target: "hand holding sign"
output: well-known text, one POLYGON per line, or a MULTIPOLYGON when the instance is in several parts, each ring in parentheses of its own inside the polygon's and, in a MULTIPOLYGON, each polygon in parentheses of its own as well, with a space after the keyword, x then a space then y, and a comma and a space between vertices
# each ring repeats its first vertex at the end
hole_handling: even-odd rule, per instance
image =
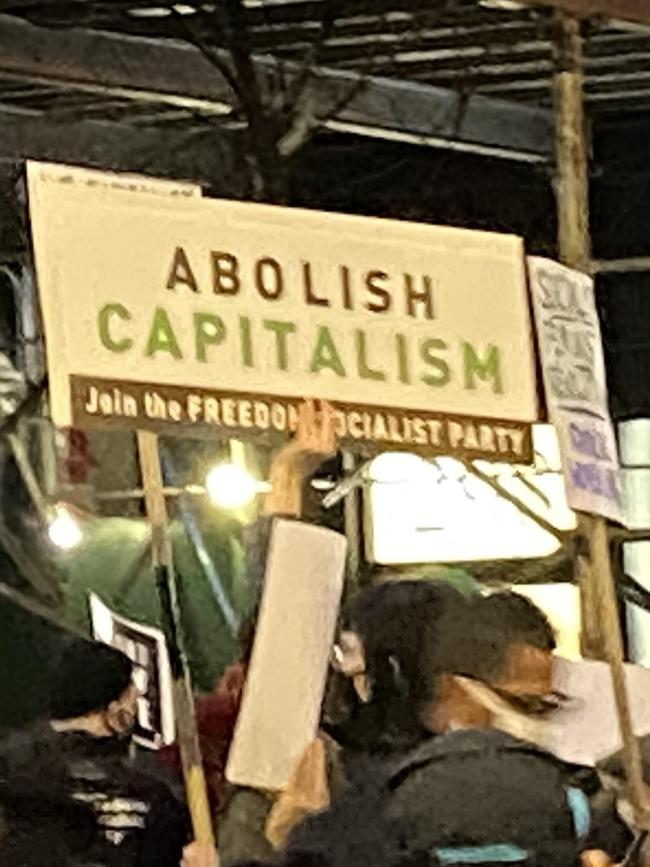
POLYGON ((217 852, 213 846, 195 842, 184 849, 183 856, 180 867, 218 867, 219 863, 217 852))
POLYGON ((336 421, 334 410, 327 401, 306 400, 299 408, 298 426, 294 438, 276 454, 273 460, 270 472, 271 491, 266 499, 265 510, 267 514, 299 516, 301 511, 303 481, 316 470, 321 463, 336 454, 337 446, 336 421))

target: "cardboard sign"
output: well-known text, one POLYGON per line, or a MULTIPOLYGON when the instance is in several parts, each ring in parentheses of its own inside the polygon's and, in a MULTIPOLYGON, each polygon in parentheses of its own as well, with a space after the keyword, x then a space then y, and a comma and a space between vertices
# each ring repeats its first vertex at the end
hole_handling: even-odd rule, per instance
POLYGON ((568 502, 573 509, 602 516, 621 523, 625 520, 622 483, 616 439, 608 408, 606 378, 600 326, 595 305, 593 279, 549 260, 530 258, 529 263, 530 281, 542 368, 550 418, 556 429, 560 445, 568 502))
POLYGON ((152 750, 175 742, 175 720, 174 716, 171 673, 165 638, 161 631, 126 619, 114 613, 94 594, 90 594, 90 609, 94 638, 118 649, 131 659, 134 665, 134 680, 140 692, 138 703, 138 718, 134 738, 137 743, 152 750))
MULTIPOLYGON (((548 749, 564 761, 591 766, 618 752, 622 745, 617 711, 612 687, 611 672, 607 663, 595 661, 571 661, 558 657, 554 661, 553 686, 569 698, 566 707, 553 714, 549 724, 548 737, 544 744, 548 749)), ((639 665, 625 664, 625 671, 631 708, 633 726, 636 736, 650 735, 650 670, 639 665)))
POLYGON ((37 272, 46 335, 53 417, 58 426, 112 426, 226 436, 285 435, 295 429, 298 403, 307 395, 330 400, 337 410, 338 434, 346 445, 458 454, 521 463, 531 458, 529 423, 537 418, 537 395, 522 241, 511 236, 188 196, 131 195, 120 189, 96 188, 28 167, 30 212, 37 272))
POLYGON ((297 760, 316 735, 342 590, 347 540, 343 536, 327 529, 292 521, 277 520, 273 526, 261 605, 254 647, 227 769, 227 778, 235 784, 267 790, 280 790, 284 788, 297 760))

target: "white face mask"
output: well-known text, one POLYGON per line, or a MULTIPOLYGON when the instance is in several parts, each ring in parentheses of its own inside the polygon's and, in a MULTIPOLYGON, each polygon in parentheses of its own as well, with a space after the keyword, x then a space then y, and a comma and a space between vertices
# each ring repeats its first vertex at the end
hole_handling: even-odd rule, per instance
POLYGON ((530 716, 514 709, 508 702, 499 696, 486 684, 463 677, 456 677, 457 681, 469 696, 491 714, 493 728, 497 729, 519 739, 544 747, 548 742, 549 719, 545 717, 530 716))
POLYGON ((365 671, 365 655, 362 641, 360 637, 356 632, 349 630, 341 633, 338 643, 334 646, 331 660, 333 668, 351 679, 365 671))
POLYGON ((362 702, 367 703, 371 698, 369 681, 365 673, 365 654, 363 644, 359 635, 353 631, 344 631, 341 635, 338 642, 333 649, 331 661, 332 667, 347 678, 352 681, 356 692, 362 702))

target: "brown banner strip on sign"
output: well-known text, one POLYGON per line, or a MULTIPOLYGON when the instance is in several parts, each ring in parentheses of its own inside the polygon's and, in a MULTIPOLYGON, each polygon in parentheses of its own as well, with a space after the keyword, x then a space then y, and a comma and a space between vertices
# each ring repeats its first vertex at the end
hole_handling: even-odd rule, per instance
MULTIPOLYGON (((203 437, 213 435, 275 439, 290 434, 295 430, 300 399, 267 394, 234 392, 218 389, 211 390, 73 376, 70 381, 73 425, 80 428, 107 428, 146 429, 165 434, 203 437)), ((445 454, 467 458, 526 464, 532 461, 531 427, 524 423, 369 405, 358 405, 335 402, 339 435, 344 444, 364 452, 397 449, 429 455, 445 454)))

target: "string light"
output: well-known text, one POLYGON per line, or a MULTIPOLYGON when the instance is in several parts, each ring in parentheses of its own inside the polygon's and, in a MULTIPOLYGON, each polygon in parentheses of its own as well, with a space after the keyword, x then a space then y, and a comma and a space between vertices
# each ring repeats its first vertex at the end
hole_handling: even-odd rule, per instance
POLYGON ((213 468, 206 477, 206 488, 209 496, 213 503, 225 509, 236 509, 244 506, 251 502, 258 494, 269 490, 269 485, 256 479, 239 466, 229 463, 223 463, 213 468))
POLYGON ((58 548, 62 550, 70 550, 79 545, 83 538, 83 532, 78 522, 67 508, 63 505, 57 505, 54 509, 52 519, 48 526, 48 536, 51 543, 58 548))

